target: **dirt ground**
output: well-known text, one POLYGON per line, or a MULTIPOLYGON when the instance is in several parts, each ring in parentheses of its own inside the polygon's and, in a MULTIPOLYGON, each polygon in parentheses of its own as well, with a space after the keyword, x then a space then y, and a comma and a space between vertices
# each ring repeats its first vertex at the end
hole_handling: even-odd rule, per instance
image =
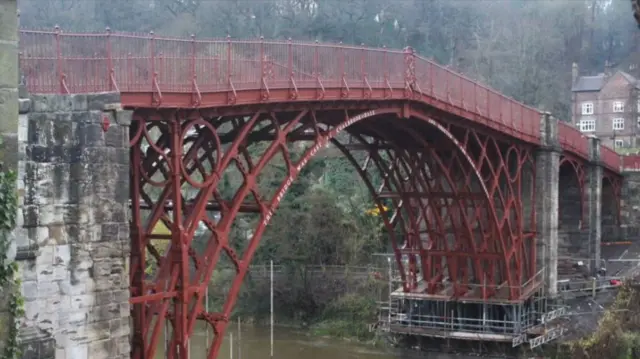
MULTIPOLYGON (((565 304, 568 308, 568 314, 564 317, 560 319, 560 323, 569 330, 562 339, 562 341, 568 341, 578 339, 594 332, 598 327, 599 320, 608 306, 613 303, 617 294, 617 290, 603 290, 597 294, 595 298, 589 296, 566 301, 565 304)), ((630 245, 602 246, 602 258, 606 260, 614 259, 640 259, 640 243, 634 243, 630 245)), ((607 262, 607 276, 618 276, 628 278, 636 278, 640 277, 640 262, 628 261, 630 262, 607 262)))

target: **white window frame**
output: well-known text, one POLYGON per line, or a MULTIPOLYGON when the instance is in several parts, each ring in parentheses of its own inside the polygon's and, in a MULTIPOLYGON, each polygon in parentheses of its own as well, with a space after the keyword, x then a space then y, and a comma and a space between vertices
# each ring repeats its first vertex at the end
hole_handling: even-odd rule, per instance
POLYGON ((595 132, 596 128, 595 120, 593 119, 583 119, 578 122, 578 126, 581 132, 595 132))
POLYGON ((620 113, 624 112, 624 102, 622 101, 617 101, 613 102, 613 112, 616 113, 620 113))
POLYGON ((637 103, 637 112, 640 112, 640 100, 638 100, 637 103))
POLYGON ((624 140, 620 139, 615 139, 614 142, 614 148, 623 148, 624 146, 624 140))
POLYGON ((614 118, 612 121, 612 129, 616 131, 624 130, 624 118, 614 118))
POLYGON ((593 115, 594 113, 594 103, 592 102, 583 102, 581 105, 582 112, 581 110, 582 115, 593 115))

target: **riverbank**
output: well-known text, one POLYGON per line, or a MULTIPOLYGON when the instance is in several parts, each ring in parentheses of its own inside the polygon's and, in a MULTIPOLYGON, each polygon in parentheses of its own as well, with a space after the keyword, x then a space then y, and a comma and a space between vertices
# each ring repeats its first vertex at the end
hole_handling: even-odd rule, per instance
POLYGON ((562 324, 570 330, 563 340, 549 347, 544 350, 545 357, 557 359, 577 359, 600 358, 623 359, 635 359, 640 358, 640 287, 626 282, 618 291, 616 295, 604 295, 594 299, 585 299, 573 308, 573 314, 566 318, 562 324))
MULTIPOLYGON (((378 321, 378 302, 383 300, 388 290, 388 283, 362 271, 345 270, 341 271, 320 271, 300 267, 283 269, 275 279, 273 285, 275 325, 303 330, 314 336, 337 338, 346 341, 355 341, 372 345, 378 345, 380 341, 375 331, 370 331, 370 326, 378 321)), ((234 321, 240 318, 244 322, 260 325, 268 325, 270 317, 270 280, 261 276, 249 276, 246 280, 232 315, 234 321)), ((221 307, 225 292, 233 275, 233 271, 218 271, 214 276, 209 292, 209 308, 221 307)))

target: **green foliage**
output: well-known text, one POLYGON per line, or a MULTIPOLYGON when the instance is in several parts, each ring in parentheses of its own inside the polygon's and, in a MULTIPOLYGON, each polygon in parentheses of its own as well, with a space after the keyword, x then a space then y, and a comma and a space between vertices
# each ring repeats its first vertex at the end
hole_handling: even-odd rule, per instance
POLYGON ((636 358, 640 351, 640 288, 633 286, 627 282, 620 290, 613 305, 606 311, 599 324, 598 330, 591 335, 570 344, 563 351, 563 356, 577 359, 598 358, 630 359, 636 358))
POLYGON ((18 326, 18 321, 24 314, 24 299, 21 294, 21 283, 18 277, 18 267, 16 262, 11 258, 7 258, 12 244, 11 232, 15 228, 17 212, 16 181, 16 174, 12 171, 0 172, 0 288, 3 288, 2 296, 8 300, 8 308, 10 319, 8 334, 1 359, 15 359, 21 357, 21 350, 19 341, 18 326))

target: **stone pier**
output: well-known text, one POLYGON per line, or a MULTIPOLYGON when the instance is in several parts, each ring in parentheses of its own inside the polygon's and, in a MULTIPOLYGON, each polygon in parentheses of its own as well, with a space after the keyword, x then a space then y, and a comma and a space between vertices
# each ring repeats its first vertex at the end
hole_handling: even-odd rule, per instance
POLYGON ((21 102, 19 147, 23 153, 19 166, 19 189, 21 196, 17 242, 17 259, 21 268, 26 313, 21 330, 25 359, 124 359, 130 356, 129 327, 129 300, 127 264, 129 256, 129 222, 128 218, 129 180, 129 126, 132 113, 119 109, 119 94, 106 93, 89 95, 33 95, 21 102))
POLYGON ((538 194, 536 203, 537 223, 537 252, 538 268, 545 268, 544 280, 547 294, 551 297, 557 296, 558 239, 559 189, 559 165, 561 150, 558 142, 557 125, 558 120, 548 113, 543 113, 541 117, 541 145, 536 154, 536 193, 538 194))
POLYGON ((602 229, 602 199, 603 177, 603 167, 600 154, 601 146, 600 138, 590 137, 589 142, 590 161, 586 169, 586 182, 585 186, 586 196, 586 203, 585 216, 587 236, 587 257, 590 260, 588 264, 592 275, 600 268, 602 229))

